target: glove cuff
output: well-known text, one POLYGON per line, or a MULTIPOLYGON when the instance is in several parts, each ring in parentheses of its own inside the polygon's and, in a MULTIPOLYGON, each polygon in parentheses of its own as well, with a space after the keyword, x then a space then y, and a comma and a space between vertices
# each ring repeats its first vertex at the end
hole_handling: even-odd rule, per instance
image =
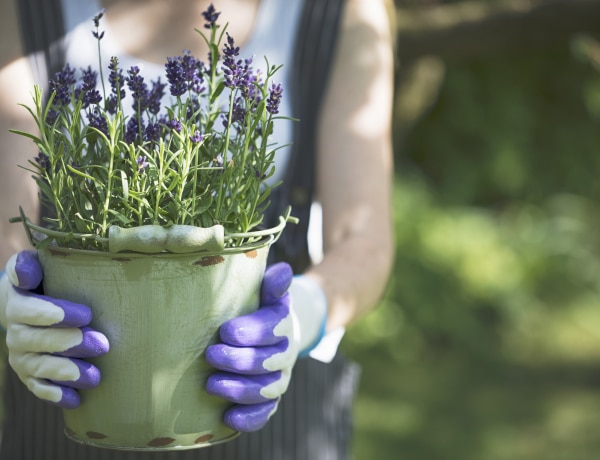
POLYGON ((309 276, 301 275, 296 275, 293 279, 289 289, 292 301, 292 306, 297 322, 296 338, 299 344, 299 357, 307 357, 311 351, 317 346, 325 334, 326 330, 328 308, 326 296, 317 282, 309 276))

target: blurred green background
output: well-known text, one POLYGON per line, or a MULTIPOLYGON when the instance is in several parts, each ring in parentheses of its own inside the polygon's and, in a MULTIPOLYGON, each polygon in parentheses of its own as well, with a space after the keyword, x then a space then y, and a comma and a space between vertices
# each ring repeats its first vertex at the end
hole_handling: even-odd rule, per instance
POLYGON ((398 2, 399 59, 395 121, 395 265, 386 296, 379 307, 350 329, 343 342, 344 352, 362 365, 363 371, 355 413, 354 459, 461 460, 583 460, 600 458, 600 41, 600 15, 588 17, 598 10, 598 1, 479 1, 457 2, 407 0, 398 2))

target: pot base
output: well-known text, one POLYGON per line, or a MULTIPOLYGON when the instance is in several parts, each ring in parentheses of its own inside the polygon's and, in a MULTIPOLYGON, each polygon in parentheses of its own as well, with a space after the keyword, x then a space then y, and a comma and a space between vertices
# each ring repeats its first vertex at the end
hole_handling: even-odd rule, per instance
POLYGON ((88 447, 92 447, 123 451, 151 451, 156 452, 160 451, 189 450, 214 446, 220 444, 230 441, 238 437, 241 433, 235 432, 229 436, 212 441, 212 435, 208 434, 188 435, 179 437, 181 439, 176 439, 169 437, 156 438, 149 441, 147 447, 135 446, 125 446, 111 443, 109 438, 102 438, 102 441, 92 439, 96 434, 91 433, 87 434, 90 440, 84 440, 83 437, 75 435, 74 432, 67 427, 64 431, 65 435, 71 440, 77 443, 88 447))

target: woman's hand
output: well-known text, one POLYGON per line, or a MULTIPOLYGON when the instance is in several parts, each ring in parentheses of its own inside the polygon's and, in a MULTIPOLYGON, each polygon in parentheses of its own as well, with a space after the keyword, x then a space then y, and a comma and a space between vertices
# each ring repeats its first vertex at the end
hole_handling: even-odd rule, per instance
POLYGON ((246 432, 261 429, 276 410, 280 398, 288 388, 293 367, 299 355, 304 356, 319 342, 324 332, 327 310, 324 299, 306 305, 300 315, 289 291, 293 276, 290 266, 284 263, 278 263, 267 268, 262 284, 260 308, 253 313, 235 318, 225 323, 220 330, 221 343, 210 346, 205 354, 208 363, 220 370, 208 378, 207 388, 208 394, 217 395, 236 404, 225 412, 225 424, 233 429, 246 432))
POLYGON ((83 359, 98 356, 108 353, 109 347, 108 339, 102 334, 88 327, 92 317, 91 311, 87 306, 38 294, 31 291, 39 287, 44 276, 35 251, 22 251, 12 256, 6 266, 5 273, 0 274, 0 320, 6 329, 6 339, 9 355, 9 363, 24 384, 39 398, 50 402, 64 408, 73 408, 79 406, 80 400, 77 389, 88 389, 97 386, 100 381, 100 370, 83 359))

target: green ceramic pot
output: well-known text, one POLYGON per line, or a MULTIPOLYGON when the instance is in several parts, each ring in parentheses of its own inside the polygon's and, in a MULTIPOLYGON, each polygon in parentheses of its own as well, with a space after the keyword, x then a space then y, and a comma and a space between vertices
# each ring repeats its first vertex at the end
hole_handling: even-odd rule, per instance
POLYGON ((205 392, 205 381, 213 370, 204 361, 204 349, 216 341, 219 326, 228 319, 255 310, 258 305, 260 284, 264 273, 270 241, 266 238, 265 243, 244 252, 205 255, 207 253, 167 254, 117 253, 63 249, 55 246, 39 250, 39 256, 45 273, 44 288, 48 295, 86 304, 93 310, 92 327, 104 333, 110 341, 111 351, 104 356, 91 360, 102 372, 102 382, 97 388, 80 391, 82 403, 79 408, 63 412, 68 437, 84 444, 125 450, 163 450, 186 449, 208 446, 235 438, 237 434, 222 423, 223 412, 230 404, 205 392))

